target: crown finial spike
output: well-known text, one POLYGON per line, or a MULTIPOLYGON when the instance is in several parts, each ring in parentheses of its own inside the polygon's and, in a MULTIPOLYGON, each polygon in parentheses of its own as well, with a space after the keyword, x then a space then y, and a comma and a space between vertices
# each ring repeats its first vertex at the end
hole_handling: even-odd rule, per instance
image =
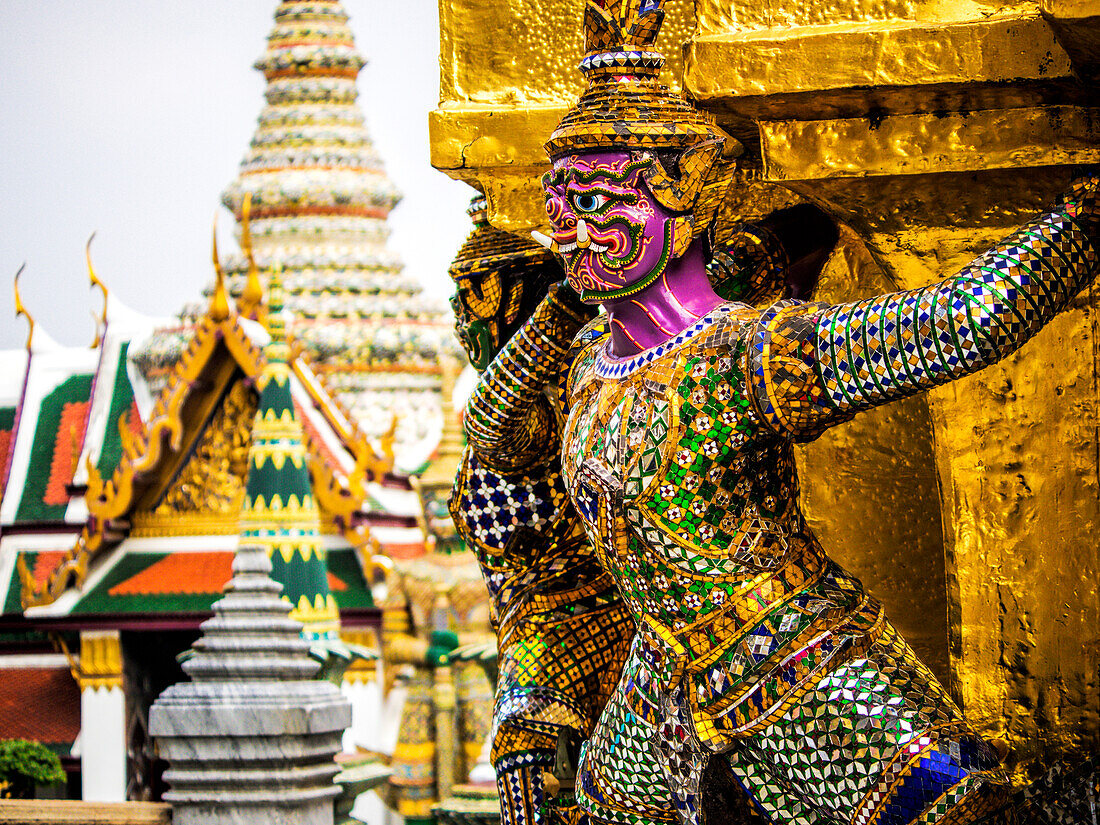
POLYGON ((90 254, 91 245, 96 236, 96 232, 92 232, 86 243, 86 264, 89 276, 90 285, 101 290, 103 298, 103 306, 101 314, 96 319, 96 334, 92 345, 92 349, 99 347, 102 342, 102 337, 106 328, 108 311, 109 291, 104 282, 100 279, 95 271, 90 254))
MULTIPOLYGON (((587 0, 583 22, 586 52, 588 56, 618 54, 625 58, 616 62, 621 64, 625 62, 632 72, 639 74, 654 74, 653 69, 659 72, 660 66, 649 65, 656 60, 664 60, 655 52, 647 53, 646 60, 639 62, 637 54, 632 61, 627 59, 628 53, 643 50, 647 51, 653 48, 665 16, 660 0, 587 0)), ((589 72, 594 68, 599 68, 604 61, 582 63, 582 71, 589 72)))
POLYGON ((215 214, 213 230, 212 253, 212 259, 216 275, 216 283, 207 314, 214 321, 219 323, 228 319, 230 312, 224 272, 220 260, 217 242, 217 218, 215 214))

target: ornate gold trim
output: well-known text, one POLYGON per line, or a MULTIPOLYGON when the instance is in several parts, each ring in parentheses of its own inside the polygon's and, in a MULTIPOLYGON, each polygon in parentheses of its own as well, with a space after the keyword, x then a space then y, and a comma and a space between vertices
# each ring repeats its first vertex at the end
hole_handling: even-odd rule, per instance
POLYGON ((80 636, 81 649, 79 658, 73 655, 61 634, 51 634, 51 640, 67 659, 71 674, 81 690, 103 688, 121 688, 123 666, 119 631, 81 631, 80 636))

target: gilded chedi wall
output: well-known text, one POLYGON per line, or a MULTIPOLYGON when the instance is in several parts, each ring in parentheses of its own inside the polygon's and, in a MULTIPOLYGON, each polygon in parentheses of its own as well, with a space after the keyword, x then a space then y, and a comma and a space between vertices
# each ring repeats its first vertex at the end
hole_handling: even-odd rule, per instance
MULTIPOLYGON (((1096 36, 1100 3, 875 2, 672 0, 660 47, 671 56, 665 74, 749 147, 743 180, 724 219, 751 218, 800 199, 817 203, 842 225, 842 243, 826 268, 816 297, 837 302, 927 284, 948 276, 1048 203, 1073 178, 1073 166, 1100 161, 1100 110, 1089 106, 1090 80, 1100 57, 1096 36)), ((1098 329, 1093 287, 1017 355, 977 375, 859 418, 802 449, 800 458, 807 510, 825 545, 858 574, 983 731, 1010 747, 1009 764, 1020 782, 1063 756, 1071 760, 1100 748, 1100 600, 1096 584, 1100 563, 1095 537, 1100 517, 1098 329)), ((440 0, 442 104, 431 116, 433 165, 486 191, 493 225, 522 233, 545 222, 539 177, 548 166, 541 146, 579 90, 581 0, 489 5, 468 0, 440 0)))

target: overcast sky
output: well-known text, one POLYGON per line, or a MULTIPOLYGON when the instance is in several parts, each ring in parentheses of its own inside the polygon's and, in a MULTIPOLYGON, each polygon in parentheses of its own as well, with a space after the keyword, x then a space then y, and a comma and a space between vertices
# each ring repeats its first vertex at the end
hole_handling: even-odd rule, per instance
MULTIPOLYGON (((14 318, 11 281, 21 262, 28 265, 21 282, 24 303, 50 335, 68 345, 92 341, 91 311, 100 309, 99 296, 89 291, 82 252, 86 238, 96 230, 92 256, 101 279, 130 307, 151 314, 171 314, 196 296, 213 273, 209 262, 211 222, 218 211, 222 251, 234 248, 232 215, 219 204, 220 191, 235 177, 263 103, 264 77, 250 67, 264 49, 278 0, 0 0, 0 348, 23 345, 26 323, 14 318)), ((464 209, 473 190, 433 169, 429 163, 427 113, 438 103, 438 25, 436 0, 344 0, 359 47, 369 63, 360 75, 360 103, 387 170, 406 198, 391 215, 392 246, 404 259, 408 271, 435 290, 450 290, 445 268, 470 227, 464 209)))

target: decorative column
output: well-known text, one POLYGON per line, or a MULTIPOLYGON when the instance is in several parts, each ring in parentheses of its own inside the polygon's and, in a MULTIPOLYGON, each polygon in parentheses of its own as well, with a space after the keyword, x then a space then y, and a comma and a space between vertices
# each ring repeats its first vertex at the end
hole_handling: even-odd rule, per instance
POLYGON ((238 550, 224 597, 214 605, 215 617, 202 624, 203 634, 183 668, 193 681, 174 685, 163 693, 150 711, 150 731, 170 766, 164 777, 172 788, 164 797, 173 806, 173 825, 240 825, 244 823, 284 823, 296 825, 333 825, 333 800, 340 792, 333 779, 339 771, 334 761, 344 729, 351 723, 351 707, 332 683, 312 678, 320 667, 309 655, 309 642, 301 636, 302 625, 290 618, 291 606, 279 596, 281 586, 270 578, 272 566, 263 547, 245 544, 238 550))
MULTIPOLYGON (((352 723, 343 738, 343 751, 353 754, 360 747, 377 752, 377 743, 382 713, 382 694, 380 684, 378 660, 361 659, 354 661, 344 673, 341 686, 342 692, 352 705, 352 723)), ((379 648, 378 640, 372 630, 345 630, 339 634, 346 644, 360 648, 379 648)))
POLYGON ((457 697, 449 654, 458 644, 457 636, 450 626, 450 617, 454 614, 447 594, 449 589, 446 583, 438 581, 432 619, 433 630, 431 634, 427 658, 433 666, 432 704, 434 713, 436 748, 436 798, 443 801, 452 795, 456 768, 456 713, 457 697))
POLYGON ((456 747, 455 725, 456 695, 452 669, 449 664, 440 664, 433 671, 434 680, 432 693, 436 733, 436 749, 437 795, 440 800, 445 800, 452 795, 455 775, 456 747))
POLYGON ((112 802, 126 801, 125 699, 122 684, 122 656, 118 631, 83 631, 80 636, 81 644, 79 665, 72 670, 81 691, 81 722, 80 747, 82 782, 82 797, 85 801, 112 802))

